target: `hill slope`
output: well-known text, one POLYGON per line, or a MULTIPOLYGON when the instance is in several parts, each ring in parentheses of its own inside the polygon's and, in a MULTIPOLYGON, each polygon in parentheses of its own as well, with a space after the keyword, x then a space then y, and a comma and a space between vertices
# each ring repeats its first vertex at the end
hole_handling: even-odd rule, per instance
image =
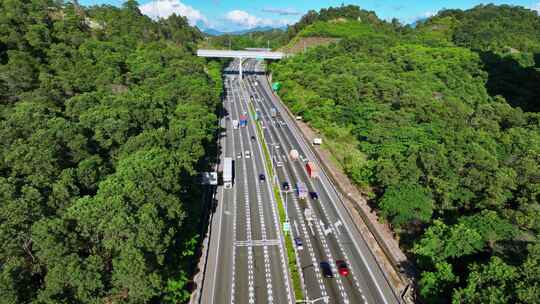
POLYGON ((481 5, 469 10, 445 10, 418 26, 419 32, 432 36, 436 36, 454 44, 472 49, 479 53, 489 75, 487 87, 491 95, 502 95, 513 105, 528 111, 540 112, 540 88, 538 84, 540 80, 539 72, 540 64, 540 17, 537 12, 525 8, 505 5, 500 6, 490 5, 481 5))
POLYGON ((486 64, 485 53, 462 46, 454 38, 458 24, 455 17, 440 16, 415 29, 374 21, 367 26, 340 28, 330 21, 315 21, 301 27, 293 41, 316 29, 317 34, 343 37, 337 44, 319 47, 272 65, 273 78, 283 83, 279 93, 292 111, 300 115, 324 135, 329 146, 351 179, 371 197, 373 205, 384 219, 391 222, 404 248, 415 259, 422 274, 419 279, 420 295, 428 303, 486 303, 496 299, 504 303, 537 303, 540 293, 538 278, 539 251, 540 181, 537 173, 540 167, 540 114, 513 107, 513 102, 493 93, 493 68, 500 68, 497 62, 486 64))

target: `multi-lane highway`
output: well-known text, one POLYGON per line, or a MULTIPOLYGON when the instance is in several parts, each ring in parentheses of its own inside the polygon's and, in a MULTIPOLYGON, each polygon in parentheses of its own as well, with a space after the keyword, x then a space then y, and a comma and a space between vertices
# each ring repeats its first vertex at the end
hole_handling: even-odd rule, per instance
POLYGON ((277 212, 277 204, 271 188, 271 182, 277 182, 282 190, 280 194, 286 206, 286 213, 290 223, 292 236, 301 240, 303 246, 295 246, 304 292, 308 299, 321 299, 321 303, 399 303, 398 299, 388 283, 384 275, 341 201, 335 189, 323 171, 318 178, 311 178, 306 171, 305 162, 309 160, 321 167, 309 145, 303 138, 287 113, 273 94, 263 73, 263 66, 255 60, 247 60, 243 66, 245 74, 241 82, 234 72, 238 70, 238 61, 234 61, 227 69, 225 75, 224 117, 221 121, 225 136, 221 139, 222 157, 234 157, 235 180, 232 189, 220 189, 218 193, 218 203, 212 223, 212 235, 201 303, 294 303, 294 298, 281 229, 277 212), (244 114, 248 114, 250 105, 259 112, 263 128, 263 139, 258 136, 251 116, 246 127, 233 128, 232 122, 244 114), (275 176, 266 176, 265 181, 260 181, 260 174, 267 174, 261 143, 264 139, 270 151, 275 176), (309 192, 317 193, 317 198, 298 199, 294 188, 299 181, 305 183, 309 192), (336 263, 338 259, 346 262, 350 272, 347 276, 340 275, 336 263), (334 278, 326 278, 320 266, 321 261, 329 262, 334 278), (293 149, 299 151, 299 160, 293 160, 288 153, 293 149), (291 187, 287 190, 280 186, 287 181, 291 187))
MULTIPOLYGON (((232 189, 221 189, 218 193, 218 204, 212 225, 212 234, 208 257, 208 264, 204 282, 202 303, 289 303, 293 301, 285 255, 284 244, 278 218, 277 207, 268 179, 262 181, 259 176, 266 173, 261 144, 256 135, 255 125, 251 122, 245 127, 233 128, 233 121, 248 113, 248 105, 249 99, 247 93, 231 75, 225 74, 225 92, 223 102, 224 113, 221 125, 223 129, 221 141, 222 157, 232 157, 234 161, 234 183, 232 189)), ((227 70, 237 70, 237 65, 233 65, 227 70)))

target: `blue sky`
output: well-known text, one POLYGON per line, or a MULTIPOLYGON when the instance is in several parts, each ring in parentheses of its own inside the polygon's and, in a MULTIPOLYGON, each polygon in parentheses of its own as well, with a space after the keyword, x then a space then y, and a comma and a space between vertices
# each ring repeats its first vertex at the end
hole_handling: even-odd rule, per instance
MULTIPOLYGON (((231 31, 250 28, 258 26, 271 26, 276 27, 296 22, 304 13, 311 9, 318 9, 331 6, 338 6, 342 4, 355 4, 364 9, 375 11, 379 17, 390 20, 394 16, 406 24, 435 13, 442 8, 456 8, 467 9, 479 4, 486 3, 519 5, 540 11, 540 0, 521 0, 499 1, 445 0, 400 1, 380 0, 355 0, 351 1, 339 0, 311 0, 305 1, 283 0, 162 0, 139 0, 143 12, 151 16, 158 16, 165 17, 174 12, 184 15, 193 23, 200 27, 211 28, 223 31, 231 31)), ((80 0, 79 2, 84 5, 104 4, 121 5, 124 0, 80 0)))

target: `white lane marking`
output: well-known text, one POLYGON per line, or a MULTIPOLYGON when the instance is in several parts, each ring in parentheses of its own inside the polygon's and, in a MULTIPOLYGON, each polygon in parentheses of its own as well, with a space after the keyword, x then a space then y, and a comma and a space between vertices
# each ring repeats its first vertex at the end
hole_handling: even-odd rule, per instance
MULTIPOLYGON (((272 274, 270 266, 271 264, 268 252, 268 247, 263 245, 263 254, 265 273, 265 279, 267 288, 266 290, 268 303, 273 303, 272 274)), ((261 190, 258 181, 255 181, 257 203, 259 214, 259 218, 261 230, 261 235, 263 240, 267 239, 266 227, 265 223, 264 212, 263 213, 264 208, 262 200, 261 190)), ((257 171, 257 156, 253 153, 254 160, 251 163, 255 176, 257 176, 259 171, 257 171)), ((253 146, 249 139, 248 144, 250 151, 254 151, 253 146)), ((246 131, 249 137, 249 125, 246 131)), ((254 123, 250 120, 250 125, 254 123)))
MULTIPOLYGON (((333 271, 336 272, 335 262, 333 258, 330 250, 322 231, 318 225, 315 225, 321 237, 322 244, 324 249, 325 253, 330 261, 333 271)), ((344 290, 342 279, 338 280, 338 287, 340 290, 341 295, 345 302, 349 302, 347 295, 344 290)), ((348 259, 338 239, 336 237, 336 242, 342 254, 348 265, 351 264, 348 259)), ((356 288, 360 291, 361 295, 364 295, 360 288, 357 278, 354 274, 351 268, 351 275, 354 279, 356 288)), ((286 137, 281 134, 276 128, 273 132, 276 132, 281 143, 282 137, 286 137)), ((291 166, 293 172, 296 177, 299 177, 297 170, 292 164, 291 166)), ((326 218, 329 218, 327 213, 323 205, 319 204, 322 205, 323 213, 326 218)), ((308 176, 307 179, 312 188, 316 189, 313 184, 310 178, 308 176)), ((294 146, 286 138, 284 141, 288 143, 290 147, 294 146)), ((266 105, 262 106, 267 112, 266 105)), ((312 227, 310 224, 310 230, 312 227)))
MULTIPOLYGON (((246 171, 245 158, 242 158, 241 162, 243 167, 244 195, 244 199, 246 222, 245 226, 246 232, 246 237, 249 242, 252 238, 251 227, 251 222, 249 204, 249 197, 247 187, 247 176, 246 171)), ((254 284, 253 263, 253 247, 247 247, 248 258, 247 262, 248 268, 248 300, 250 304, 254 304, 255 302, 254 284)), ((244 151, 242 141, 241 132, 238 132, 240 137, 240 142, 241 150, 244 151)), ((235 217, 236 215, 236 202, 235 204, 235 217)), ((235 303, 234 298, 233 298, 231 303, 235 303)), ((234 286, 231 291, 234 293, 234 286)), ((233 99, 235 94, 233 89, 233 99)), ((233 104, 231 107, 236 109, 233 104)), ((234 187, 238 190, 239 191, 238 187, 234 187)), ((235 146, 233 143, 233 150, 235 146)), ((237 241, 236 237, 234 241, 237 241)), ((237 139, 236 135, 234 138, 237 139)), ((232 108, 231 111, 232 114, 232 108)), ((235 223, 236 226, 236 220, 235 223)), ((232 247, 235 248, 235 246, 232 247)))
MULTIPOLYGON (((288 273, 287 265, 285 257, 284 248, 284 240, 280 228, 279 220, 276 209, 277 209, 277 202, 274 198, 272 189, 271 189, 269 181, 271 177, 269 177, 265 182, 268 193, 271 201, 272 217, 274 224, 276 233, 281 241, 279 248, 279 251, 281 263, 280 263, 287 293, 287 299, 288 303, 292 303, 292 294, 290 282, 290 277, 288 273)), ((257 143, 257 147, 259 151, 259 155, 262 156, 263 154, 261 143, 264 139, 264 135, 257 143)), ((265 172, 268 172, 263 158, 259 158, 259 166, 262 161, 262 166, 265 172)), ((251 129, 255 134, 258 138, 258 134, 256 131, 256 127, 254 124, 250 124, 251 129)), ((249 105, 248 98, 246 98, 247 107, 249 105)), ((256 94, 255 90, 252 91, 256 94)))
MULTIPOLYGON (((233 202, 232 200, 233 208, 233 241, 237 241, 237 196, 238 187, 237 187, 235 182, 233 182, 233 202)), ((235 302, 235 298, 236 276, 236 250, 235 246, 232 246, 232 265, 231 296, 231 303, 234 304, 235 302)), ((234 131, 232 131, 230 135, 232 139, 232 152, 233 158, 235 154, 234 131)))
MULTIPOLYGON (((338 247, 343 258, 349 266, 350 270, 350 274, 353 278, 355 286, 360 293, 361 297, 365 300, 364 293, 361 288, 357 277, 355 274, 353 267, 348 257, 345 252, 339 239, 336 234, 335 240, 338 245, 338 247)), ((310 154, 312 152, 304 146, 307 145, 303 142, 303 138, 299 137, 301 139, 295 138, 300 146, 300 150, 304 150, 307 149, 310 154), (302 145, 300 145, 301 141, 302 145)), ((327 194, 328 194, 333 204, 335 209, 335 203, 332 198, 324 182, 320 181, 327 194)), ((325 218, 328 219, 330 218, 328 214, 324 205, 319 202, 325 218)), ((295 147, 294 146, 291 139, 290 141, 284 134, 281 134, 281 137, 285 138, 291 147, 295 147)), ((307 179, 312 188, 316 189, 311 179, 308 176, 307 179)), ((378 284, 375 282, 377 289, 381 292, 378 284)), ((340 219, 338 222, 342 221, 341 220, 341 214, 337 213, 340 219)), ((295 133, 289 126, 289 130, 295 135, 295 133)), ((358 250, 358 245, 357 250, 363 258, 362 252, 358 250)), ((281 132, 276 129, 275 128, 275 132, 279 134, 281 132)), ((346 226, 347 232, 349 232, 349 236, 352 235, 346 226)), ((386 302, 386 297, 385 299, 383 295, 382 299, 386 302)), ((367 265, 365 260, 362 261, 367 265)), ((291 120, 287 116, 286 119, 291 120)), ((367 267, 370 272, 372 270, 367 267)), ((286 133, 282 130, 281 131, 282 133, 286 133)), ((315 160, 318 159, 311 157, 315 160)), ((263 109, 264 107, 267 105, 263 105, 263 109)), ((295 171, 297 169, 293 167, 295 171)), ((323 175, 326 176, 323 171, 323 175)), ((353 241, 354 239, 350 237, 353 241)), ((302 152, 305 153, 305 151, 302 152)))
MULTIPOLYGON (((288 127, 300 147, 300 149, 308 153, 305 155, 310 155, 313 161, 320 167, 320 164, 304 139, 299 133, 300 131, 294 126, 290 127, 295 123, 291 123, 292 119, 285 113, 285 111, 279 102, 274 103, 272 94, 270 94, 271 103, 278 108, 280 113, 285 119, 289 121, 288 127)), ((324 170, 320 170, 320 180, 322 186, 330 198, 333 207, 338 217, 342 220, 344 219, 342 212, 336 205, 337 205, 336 201, 340 201, 343 206, 343 203, 339 197, 337 191, 327 176, 324 170), (329 187, 334 190, 330 192, 329 187)), ((353 235, 350 229, 349 225, 344 225, 348 235, 355 247, 357 252, 360 256, 364 265, 367 269, 374 284, 381 298, 385 304, 388 304, 386 297, 382 291, 380 286, 364 254, 353 235)), ((363 299, 365 298, 359 284, 358 279, 354 276, 355 285, 361 291, 363 299)), ((349 262, 347 257, 347 265, 352 266, 349 262)), ((359 237, 363 238, 360 233, 359 237)), ((268 86, 266 82, 264 86, 268 86)), ((350 273, 353 273, 352 268, 350 273)), ((384 272, 382 275, 385 276, 384 272)))
MULTIPOLYGON (((220 198, 218 201, 218 208, 216 212, 217 214, 222 213, 226 215, 230 215, 230 211, 226 210, 224 204, 225 204, 224 199, 224 190, 222 189, 220 194, 220 198)), ((217 249, 216 247, 217 252, 220 252, 221 242, 222 227, 223 215, 220 215, 218 223, 217 240, 217 249)), ((223 151, 222 155, 225 156, 227 155, 227 144, 228 138, 219 138, 219 146, 223 147, 223 151)), ((230 129, 226 128, 227 124, 224 118, 221 118, 219 122, 220 127, 225 127, 225 133, 230 132, 230 129)), ((214 276, 212 284, 211 295, 214 300, 215 294, 216 276, 214 276)), ((217 271, 218 260, 221 255, 217 254, 215 256, 215 270, 217 271)), ((232 279, 231 283, 234 287, 234 265, 232 271, 232 279)), ((222 101, 224 101, 228 98, 226 96, 222 101)), ((224 156, 219 159, 223 160, 224 156)), ((210 247, 210 241, 208 245, 210 247)))
MULTIPOLYGON (((321 292, 321 296, 325 297, 328 295, 325 287, 323 281, 317 261, 315 257, 314 250, 312 245, 311 240, 308 235, 304 219, 303 221, 303 216, 298 203, 296 196, 292 195, 293 204, 296 210, 297 215, 305 238, 312 264, 313 265, 317 281, 321 292)), ((287 180, 291 180, 287 172, 284 167, 281 167, 284 175, 286 176, 287 180)), ((274 135, 269 130, 270 139, 275 142, 274 135)), ((303 277, 305 272, 301 271, 301 273, 303 277)), ((301 265, 298 266, 301 267, 301 265)))

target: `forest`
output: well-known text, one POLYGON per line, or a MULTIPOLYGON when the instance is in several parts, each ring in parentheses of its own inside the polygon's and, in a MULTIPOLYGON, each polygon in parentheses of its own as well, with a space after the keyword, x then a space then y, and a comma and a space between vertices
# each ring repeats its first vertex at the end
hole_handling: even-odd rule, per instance
POLYGON ((444 10, 415 27, 379 20, 374 13, 350 6, 311 11, 288 30, 293 43, 295 37, 316 36, 340 37, 340 41, 329 46, 318 46, 270 66, 273 78, 282 84, 279 94, 286 104, 325 137, 325 147, 330 150, 342 168, 367 196, 370 204, 395 232, 403 249, 413 260, 419 273, 418 288, 421 301, 427 303, 540 303, 540 59, 540 18, 536 12, 521 7, 485 5, 468 10, 444 10))
POLYGON ((206 190, 199 184, 198 173, 207 170, 216 152, 216 130, 221 90, 221 65, 216 62, 208 63, 194 56, 193 52, 202 35, 198 29, 189 26, 186 18, 174 15, 156 22, 141 14, 136 1, 125 1, 121 7, 109 6, 81 7, 71 1, 47 0, 1 0, 0 8, 0 303, 182 303, 189 299, 189 283, 196 264, 204 207, 201 197, 206 190))

